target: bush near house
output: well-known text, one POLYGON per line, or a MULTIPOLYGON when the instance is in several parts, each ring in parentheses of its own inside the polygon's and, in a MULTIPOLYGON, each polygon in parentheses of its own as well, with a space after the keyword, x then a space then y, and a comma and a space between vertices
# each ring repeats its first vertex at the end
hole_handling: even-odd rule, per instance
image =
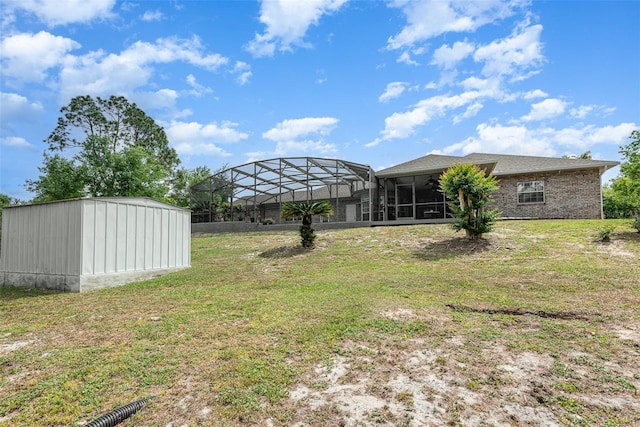
POLYGON ((440 176, 440 189, 449 199, 458 201, 450 203, 455 221, 452 225, 456 231, 464 229, 469 240, 477 240, 485 233, 490 232, 499 214, 496 209, 487 209, 486 205, 491 201, 491 193, 499 188, 497 181, 492 175, 488 175, 475 164, 467 163, 452 166, 440 176))

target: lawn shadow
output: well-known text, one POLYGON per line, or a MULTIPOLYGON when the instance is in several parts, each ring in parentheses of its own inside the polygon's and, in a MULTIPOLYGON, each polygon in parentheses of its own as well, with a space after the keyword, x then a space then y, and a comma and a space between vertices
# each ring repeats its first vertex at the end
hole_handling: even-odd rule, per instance
POLYGON ((637 232, 625 231, 623 232, 614 232, 612 236, 612 240, 621 239, 619 240, 640 242, 640 232, 637 232))
POLYGON ((414 256, 419 259, 428 261, 453 258, 461 256, 465 256, 488 251, 491 247, 491 243, 488 239, 470 240, 463 238, 452 238, 447 240, 427 244, 423 249, 418 249, 414 251, 414 256))
POLYGON ((9 301, 16 300, 24 298, 28 298, 46 296, 68 293, 63 291, 53 290, 25 288, 21 287, 9 286, 0 286, 0 300, 5 301, 9 301))
POLYGON ((270 249, 259 254, 258 256, 262 258, 276 258, 274 259, 283 258, 288 258, 308 253, 309 249, 305 248, 300 245, 294 246, 282 246, 270 249))

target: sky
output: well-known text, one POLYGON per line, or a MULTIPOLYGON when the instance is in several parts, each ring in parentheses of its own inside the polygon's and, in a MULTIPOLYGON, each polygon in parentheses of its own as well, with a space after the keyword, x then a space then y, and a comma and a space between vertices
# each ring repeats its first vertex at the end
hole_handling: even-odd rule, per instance
MULTIPOLYGON (((640 125, 640 1, 432 1, 294 0, 232 1, 0 0, 0 192, 26 201, 35 196, 24 189, 25 180, 38 178, 46 145, 43 141, 54 130, 61 108, 77 95, 124 96, 163 126, 185 169, 207 166, 212 170, 268 158, 303 156, 335 158, 371 165, 376 171, 432 153, 460 156, 475 152, 560 157, 590 151, 594 159, 621 160, 619 149, 640 125)), ((605 182, 620 173, 617 167, 604 175, 605 182)))

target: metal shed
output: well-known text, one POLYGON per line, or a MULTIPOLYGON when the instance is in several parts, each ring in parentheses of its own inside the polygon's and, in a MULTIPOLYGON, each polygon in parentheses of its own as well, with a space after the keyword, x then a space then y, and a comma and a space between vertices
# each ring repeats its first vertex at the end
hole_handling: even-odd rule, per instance
POLYGON ((11 207, 3 209, 0 261, 0 285, 61 290, 75 292, 82 292, 119 285, 190 267, 190 211, 147 198, 89 198, 11 207))

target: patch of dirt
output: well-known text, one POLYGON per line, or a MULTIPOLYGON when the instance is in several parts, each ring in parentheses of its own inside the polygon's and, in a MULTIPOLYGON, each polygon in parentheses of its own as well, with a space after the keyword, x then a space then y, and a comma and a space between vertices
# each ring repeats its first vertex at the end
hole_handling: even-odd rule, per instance
POLYGON ((628 325, 626 326, 618 326, 613 328, 612 331, 618 335, 620 339, 627 340, 633 342, 635 345, 640 346, 640 326, 628 325))
POLYGON ((23 341, 17 341, 9 343, 0 343, 0 356, 5 356, 12 352, 24 347, 28 346, 34 343, 34 340, 25 340, 23 341))
MULTIPOLYGON (((604 362, 591 355, 575 351, 562 355, 551 355, 528 351, 516 351, 496 342, 491 348, 474 349, 467 345, 470 338, 454 335, 436 345, 421 339, 401 339, 390 337, 364 342, 344 342, 333 359, 318 365, 290 390, 289 397, 294 409, 293 426, 300 427, 319 425, 346 426, 378 426, 503 425, 558 426, 578 423, 580 416, 575 414, 573 407, 587 408, 588 413, 612 414, 633 424, 640 421, 640 401, 636 398, 640 383, 640 356, 631 354, 623 367, 612 361, 604 362)), ((383 317, 403 321, 414 321, 416 316, 412 310, 400 308, 380 313, 383 317)), ((621 328, 616 331, 623 339, 637 339, 637 329, 621 328)))
POLYGON ((606 243, 602 243, 598 245, 598 252, 608 254, 614 257, 632 258, 636 258, 637 256, 636 254, 630 251, 625 248, 624 242, 618 240, 614 240, 606 243))
POLYGON ((382 316, 389 319, 398 320, 404 320, 409 319, 416 318, 415 313, 410 309, 399 308, 391 311, 386 311, 382 313, 382 316))
MULTIPOLYGON (((481 425, 523 423, 530 425, 548 426, 561 425, 552 412, 535 404, 536 400, 531 397, 536 391, 534 380, 540 377, 551 365, 551 358, 531 353, 523 353, 514 358, 505 349, 496 349, 485 356, 500 361, 496 368, 507 379, 503 392, 486 394, 463 374, 466 366, 453 362, 449 353, 430 348, 421 340, 412 340, 405 350, 397 351, 391 342, 376 350, 374 356, 367 356, 349 344, 347 349, 349 356, 336 356, 330 366, 319 365, 304 383, 298 384, 289 394, 298 409, 298 413, 303 419, 332 407, 337 409, 332 417, 326 410, 323 418, 325 425, 365 426, 384 425, 402 425, 415 426, 457 424, 468 425, 481 425)), ((455 345, 462 338, 453 336, 451 343, 455 345)), ((299 426, 309 425, 302 421, 299 426)))

